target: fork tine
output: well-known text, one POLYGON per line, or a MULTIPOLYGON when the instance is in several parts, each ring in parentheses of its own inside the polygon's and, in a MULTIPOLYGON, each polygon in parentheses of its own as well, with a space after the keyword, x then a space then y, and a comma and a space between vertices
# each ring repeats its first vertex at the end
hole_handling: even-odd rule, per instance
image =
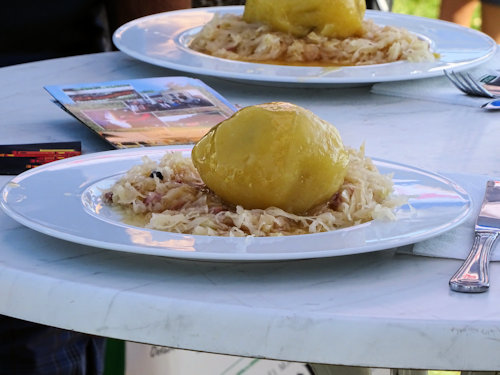
POLYGON ((465 83, 469 88, 472 93, 476 96, 484 96, 484 94, 478 88, 470 74, 465 74, 459 73, 460 76, 465 83))
POLYGON ((451 73, 456 80, 456 81, 460 82, 465 89, 464 91, 470 95, 478 96, 478 92, 473 85, 472 87, 471 85, 467 78, 462 75, 461 73, 453 72, 451 73))
POLYGON ((451 71, 450 72, 443 70, 448 79, 460 90, 469 95, 482 97, 495 98, 495 96, 490 93, 475 80, 470 73, 463 73, 451 71))
POLYGON ((462 74, 464 73, 459 73, 459 75, 462 79, 463 81, 468 87, 473 94, 473 95, 483 97, 493 98, 493 96, 478 84, 472 76, 468 73, 462 74))
POLYGON ((463 84, 455 75, 453 71, 450 73, 447 72, 449 71, 444 70, 444 72, 446 76, 455 87, 461 91, 467 94, 469 94, 469 91, 467 87, 463 85, 463 84))
POLYGON ((470 74, 471 73, 467 73, 466 75, 468 78, 469 83, 475 87, 481 94, 481 96, 484 96, 489 98, 493 98, 495 97, 486 90, 479 84, 473 78, 470 74))

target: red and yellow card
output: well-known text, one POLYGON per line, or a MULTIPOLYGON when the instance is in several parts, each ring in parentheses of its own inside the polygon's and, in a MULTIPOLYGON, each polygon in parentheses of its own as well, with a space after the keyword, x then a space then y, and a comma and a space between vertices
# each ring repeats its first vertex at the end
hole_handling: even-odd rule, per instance
POLYGON ((53 142, 49 143, 23 144, 4 145, 0 145, 0 174, 11 175, 16 175, 26 170, 54 161, 76 156, 81 154, 81 142, 53 142))

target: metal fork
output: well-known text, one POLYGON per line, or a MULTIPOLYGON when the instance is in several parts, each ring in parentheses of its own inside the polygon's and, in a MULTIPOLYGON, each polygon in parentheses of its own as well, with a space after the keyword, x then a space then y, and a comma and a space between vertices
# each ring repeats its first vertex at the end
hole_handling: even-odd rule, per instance
POLYGON ((449 71, 443 70, 446 76, 458 89, 467 94, 473 96, 485 97, 490 98, 495 98, 495 96, 487 90, 481 85, 472 77, 470 73, 461 73, 452 71, 448 72, 449 71))

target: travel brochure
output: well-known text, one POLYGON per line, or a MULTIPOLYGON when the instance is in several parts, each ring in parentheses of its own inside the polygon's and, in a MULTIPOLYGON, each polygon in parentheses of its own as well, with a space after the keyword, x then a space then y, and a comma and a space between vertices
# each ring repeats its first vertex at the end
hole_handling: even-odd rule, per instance
POLYGON ((484 75, 479 79, 482 83, 484 88, 497 97, 500 96, 500 75, 498 75, 500 72, 495 72, 496 74, 493 73, 484 75))
POLYGON ((195 143, 215 125, 232 115, 237 109, 217 92, 200 80, 186 77, 163 77, 91 83, 46 86, 45 88, 53 97, 58 105, 102 137, 115 148, 123 148, 195 143))

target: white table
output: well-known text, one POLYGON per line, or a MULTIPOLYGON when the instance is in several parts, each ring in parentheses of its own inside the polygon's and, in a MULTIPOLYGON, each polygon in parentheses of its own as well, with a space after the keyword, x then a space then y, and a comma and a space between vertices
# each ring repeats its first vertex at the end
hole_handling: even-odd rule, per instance
MULTIPOLYGON (((472 295, 450 292, 447 281, 459 265, 460 261, 401 255, 391 250, 325 259, 261 263, 221 263, 186 261, 112 251, 78 245, 52 238, 26 228, 0 213, 0 313, 48 325, 125 340, 203 351, 305 362, 390 368, 500 370, 500 264, 492 264, 491 287, 487 293, 472 295)), ((396 161, 437 172, 458 172, 500 176, 500 115, 473 108, 370 94, 368 87, 345 89, 312 89, 263 87, 215 79, 202 79, 234 103, 243 106, 277 100, 293 102, 310 109, 338 127, 345 144, 355 147, 366 141, 367 155, 396 161)), ((115 52, 32 63, 0 69, 0 144, 82 140, 83 154, 108 149, 107 143, 49 101, 50 97, 42 87, 48 84, 74 83, 183 74, 147 65, 115 52)), ((9 176, 0 176, 2 186, 9 176)))

